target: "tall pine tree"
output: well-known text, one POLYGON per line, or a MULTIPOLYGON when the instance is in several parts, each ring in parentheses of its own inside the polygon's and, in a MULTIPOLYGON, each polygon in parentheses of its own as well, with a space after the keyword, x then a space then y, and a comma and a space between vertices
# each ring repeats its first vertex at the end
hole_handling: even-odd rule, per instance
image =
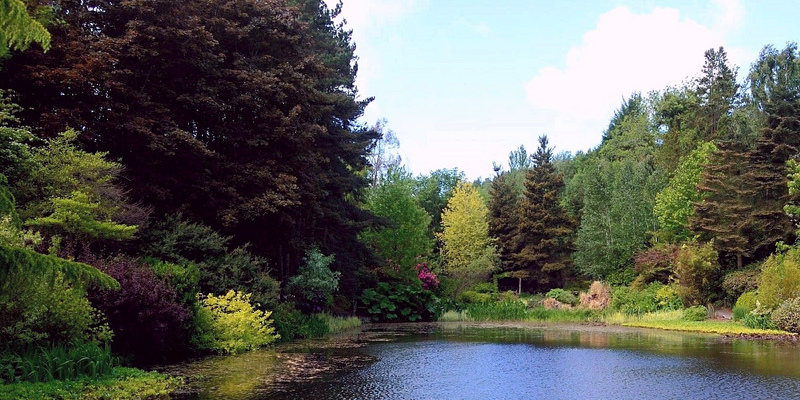
POLYGON ((518 269, 514 254, 517 253, 517 241, 519 209, 519 199, 509 172, 498 172, 490 187, 488 204, 489 212, 489 235, 495 239, 497 245, 502 271, 512 271, 518 269))
POLYGON ((539 148, 532 156, 533 168, 529 170, 526 176, 524 196, 520 202, 518 239, 520 251, 516 256, 518 263, 530 272, 532 277, 540 288, 559 287, 569 275, 572 262, 570 255, 575 224, 559 203, 559 195, 564 187, 563 176, 557 173, 552 162, 553 155, 552 148, 548 148, 548 137, 542 134, 539 138, 539 148))

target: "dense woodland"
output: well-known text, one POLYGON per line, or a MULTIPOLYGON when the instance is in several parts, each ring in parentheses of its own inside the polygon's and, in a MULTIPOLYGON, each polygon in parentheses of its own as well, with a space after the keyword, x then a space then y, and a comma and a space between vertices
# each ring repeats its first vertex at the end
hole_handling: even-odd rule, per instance
POLYGON ((433 320, 444 311, 500 296, 586 290, 595 279, 631 293, 653 287, 666 288, 684 305, 733 305, 748 292, 772 308, 800 294, 800 254, 795 254, 800 166, 795 162, 800 144, 800 61, 796 44, 765 47, 746 72, 729 63, 724 48, 709 49, 698 75, 657 92, 631 94, 615 112, 597 147, 583 154, 555 153, 544 134, 532 155, 521 145, 490 179, 470 182, 455 168, 413 177, 397 156, 398 141, 384 120, 368 126, 358 120, 372 99, 359 93, 354 83, 358 66, 350 31, 321 0, 185 0, 74 1, 0 0, 15 31, 0 31, 0 215, 0 339, 7 351, 26 346, 50 346, 90 341, 111 343, 113 350, 138 363, 161 362, 213 350, 211 313, 217 300, 244 303, 263 321, 269 316, 275 325, 260 332, 280 340, 311 336, 317 312, 368 317, 378 321, 433 320), (778 295, 766 295, 775 279, 797 283, 778 295))

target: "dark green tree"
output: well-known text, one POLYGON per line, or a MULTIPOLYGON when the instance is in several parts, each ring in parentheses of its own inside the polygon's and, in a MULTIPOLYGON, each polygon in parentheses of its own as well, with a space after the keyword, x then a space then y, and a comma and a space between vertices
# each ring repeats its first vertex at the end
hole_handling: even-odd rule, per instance
POLYGON ((537 285, 542 289, 559 287, 571 273, 572 260, 570 256, 573 247, 572 240, 575 224, 560 204, 559 196, 564 187, 563 177, 557 173, 552 163, 552 148, 548 148, 548 137, 542 134, 539 138, 539 146, 532 158, 533 168, 528 171, 526 178, 524 196, 520 201, 518 232, 517 236, 519 251, 516 256, 519 265, 530 272, 537 285))
POLYGON ((739 98, 739 86, 736 81, 736 69, 728 66, 727 54, 722 46, 716 50, 712 48, 705 52, 705 62, 700 76, 697 80, 696 92, 699 103, 697 116, 700 121, 697 121, 701 136, 703 140, 728 139, 733 132, 731 116, 739 98))
POLYGON ((502 172, 498 169, 489 189, 489 198, 488 205, 489 213, 488 217, 489 229, 489 235, 495 239, 497 247, 497 251, 503 271, 512 271, 518 269, 515 255, 518 251, 517 242, 519 211, 519 197, 510 179, 509 172, 502 172))

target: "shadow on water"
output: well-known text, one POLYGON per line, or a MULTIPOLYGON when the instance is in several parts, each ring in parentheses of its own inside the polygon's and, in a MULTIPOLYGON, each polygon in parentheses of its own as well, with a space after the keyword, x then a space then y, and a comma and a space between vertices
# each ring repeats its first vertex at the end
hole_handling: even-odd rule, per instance
POLYGON ((361 331, 322 340, 305 341, 235 356, 213 357, 170 367, 166 372, 189 377, 182 399, 388 399, 583 398, 604 399, 679 398, 759 399, 800 397, 800 348, 795 343, 730 339, 715 335, 685 333, 629 328, 583 325, 432 323, 418 324, 367 325, 361 331))

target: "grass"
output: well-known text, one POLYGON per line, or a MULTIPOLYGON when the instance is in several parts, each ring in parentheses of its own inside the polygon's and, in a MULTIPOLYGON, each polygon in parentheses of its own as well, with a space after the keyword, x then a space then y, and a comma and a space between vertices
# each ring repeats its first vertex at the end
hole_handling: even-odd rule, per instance
POLYGON ((4 385, 0 385, 0 400, 23 399, 40 399, 47 400, 54 399, 75 400, 80 399, 84 400, 117 399, 123 400, 134 399, 163 399, 167 397, 184 383, 181 379, 167 376, 154 372, 147 372, 132 368, 116 367, 106 376, 99 378, 91 378, 85 377, 74 380, 42 382, 23 382, 4 385))
POLYGON ((81 343, 70 347, 58 346, 50 348, 32 347, 19 351, 6 350, 0 357, 0 383, 27 382, 48 382, 58 380, 72 380, 84 377, 91 378, 98 378, 111 373, 114 367, 119 366, 119 360, 112 355, 109 347, 101 347, 92 343, 81 343))
POLYGON ((360 319, 356 317, 342 317, 334 316, 327 314, 322 314, 325 319, 326 323, 328 327, 328 334, 335 334, 354 329, 359 328, 362 324, 360 319))

